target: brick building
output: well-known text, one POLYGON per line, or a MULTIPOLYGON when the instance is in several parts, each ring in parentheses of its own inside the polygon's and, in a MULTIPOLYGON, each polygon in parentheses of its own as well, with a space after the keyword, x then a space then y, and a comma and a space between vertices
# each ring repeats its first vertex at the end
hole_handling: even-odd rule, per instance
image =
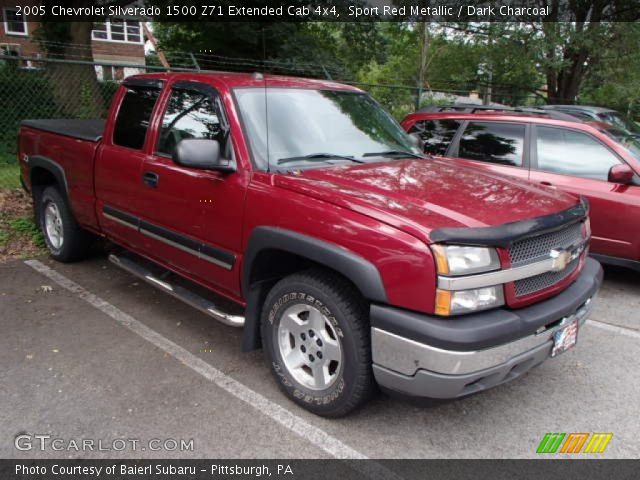
MULTIPOLYGON (((94 61, 103 63, 144 65, 145 61, 144 36, 143 26, 138 20, 110 18, 103 22, 96 22, 93 27, 91 48, 94 61)), ((34 32, 39 28, 39 24, 34 17, 28 17, 21 14, 15 6, 2 6, 0 14, 0 53, 4 54, 36 58, 44 56, 39 43, 34 37, 34 32)), ((121 78, 125 73, 123 68, 113 67, 98 67, 98 76, 104 79, 121 78)))

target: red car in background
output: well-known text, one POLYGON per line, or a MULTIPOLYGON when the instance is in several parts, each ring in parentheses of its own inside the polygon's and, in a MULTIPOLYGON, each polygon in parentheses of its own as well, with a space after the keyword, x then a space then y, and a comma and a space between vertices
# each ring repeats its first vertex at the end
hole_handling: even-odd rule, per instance
POLYGON ((417 112, 407 116, 402 123, 406 131, 419 136, 424 143, 424 152, 436 156, 448 157, 454 162, 524 179, 588 198, 591 204, 591 222, 593 234, 591 246, 592 255, 602 262, 631 268, 640 271, 640 142, 638 138, 605 123, 573 121, 514 112, 493 112, 475 113, 453 112, 417 112))

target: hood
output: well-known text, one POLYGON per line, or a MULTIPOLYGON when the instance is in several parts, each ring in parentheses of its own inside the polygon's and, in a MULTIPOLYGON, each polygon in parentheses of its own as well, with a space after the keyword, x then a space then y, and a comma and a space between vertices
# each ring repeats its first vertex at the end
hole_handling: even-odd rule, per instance
POLYGON ((537 186, 514 178, 489 173, 445 159, 410 159, 305 170, 287 175, 278 175, 273 179, 276 186, 299 192, 369 216, 427 241, 432 230, 448 227, 488 227, 548 215, 570 208, 579 202, 576 198, 553 189, 537 186))

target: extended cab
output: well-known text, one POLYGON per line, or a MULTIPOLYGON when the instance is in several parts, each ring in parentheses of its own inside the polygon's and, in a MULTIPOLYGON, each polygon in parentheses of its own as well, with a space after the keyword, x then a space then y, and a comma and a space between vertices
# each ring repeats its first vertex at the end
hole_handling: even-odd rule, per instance
POLYGON ((245 74, 164 74, 132 76, 120 86, 105 122, 77 120, 32 120, 22 123, 19 151, 23 183, 33 196, 37 217, 53 258, 65 262, 83 257, 93 236, 106 237, 120 247, 110 258, 114 263, 226 324, 244 327, 243 350, 262 347, 279 386, 295 402, 320 415, 339 416, 362 404, 378 385, 385 389, 419 397, 454 398, 478 392, 518 377, 540 363, 573 346, 603 277, 600 265, 586 256, 590 234, 587 203, 572 196, 516 180, 422 156, 402 128, 370 97, 356 88, 324 81, 245 74))

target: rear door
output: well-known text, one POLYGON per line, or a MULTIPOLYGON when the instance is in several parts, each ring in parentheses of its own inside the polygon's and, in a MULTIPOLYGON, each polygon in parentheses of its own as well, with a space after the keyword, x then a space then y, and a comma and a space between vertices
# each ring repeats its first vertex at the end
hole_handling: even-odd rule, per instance
POLYGON ((591 250, 596 253, 613 256, 637 259, 640 236, 640 187, 633 185, 622 185, 608 182, 608 173, 611 167, 625 162, 598 139, 584 132, 567 128, 536 125, 532 137, 535 145, 531 171, 531 181, 553 186, 570 193, 586 196, 590 200, 592 235, 591 250))
POLYGON ((107 126, 102 144, 96 158, 95 167, 95 188, 97 200, 97 214, 102 229, 119 242, 132 247, 141 247, 143 238, 138 231, 137 207, 141 190, 141 171, 145 156, 145 147, 147 143, 150 123, 161 92, 162 82, 148 79, 131 79, 124 82, 124 87, 113 101, 119 106, 114 118, 107 126))
POLYGON ((454 157, 461 163, 488 171, 512 176, 521 179, 528 180, 529 174, 528 168, 529 160, 530 126, 526 123, 520 123, 480 120, 470 120, 465 122, 447 152, 447 156, 454 157))

